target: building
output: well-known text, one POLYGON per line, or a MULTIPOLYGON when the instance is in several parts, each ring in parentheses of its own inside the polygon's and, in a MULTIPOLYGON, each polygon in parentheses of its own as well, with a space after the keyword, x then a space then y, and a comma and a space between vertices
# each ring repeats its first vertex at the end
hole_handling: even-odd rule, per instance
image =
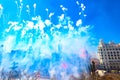
POLYGON ((103 40, 100 40, 99 42, 98 49, 98 53, 100 57, 100 68, 110 71, 111 70, 120 70, 120 44, 115 44, 114 42, 104 43, 103 40))

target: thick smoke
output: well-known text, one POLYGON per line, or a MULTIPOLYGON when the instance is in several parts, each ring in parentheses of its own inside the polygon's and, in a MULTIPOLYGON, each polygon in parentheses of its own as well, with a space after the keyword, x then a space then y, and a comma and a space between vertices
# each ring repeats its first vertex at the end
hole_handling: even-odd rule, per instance
MULTIPOLYGON (((33 73, 35 71, 39 70, 41 75, 44 76, 50 76, 51 78, 55 77, 57 80, 61 79, 60 80, 64 79, 65 80, 69 79, 70 75, 72 75, 77 78, 79 78, 81 73, 86 73, 86 75, 89 71, 89 64, 90 54, 86 51, 91 49, 91 46, 89 41, 92 37, 90 32, 91 26, 89 25, 82 26, 82 19, 77 20, 79 21, 74 22, 69 18, 71 17, 64 15, 67 10, 63 5, 60 5, 61 9, 63 10, 63 14, 59 15, 58 18, 58 24, 54 24, 51 20, 51 19, 54 14, 53 12, 49 14, 49 18, 44 20, 42 20, 41 16, 36 16, 31 18, 31 20, 22 20, 21 22, 17 21, 9 21, 8 23, 8 27, 5 28, 3 32, 4 36, 4 40, 1 41, 0 53, 1 61, 0 66, 1 64, 1 68, 4 68, 9 71, 13 65, 13 63, 15 63, 19 69, 24 70, 29 73, 33 73)), ((76 5, 77 5, 82 9, 80 15, 83 16, 86 14, 81 14, 85 11, 85 6, 82 2, 81 5, 77 0, 76 5)), ((18 16, 20 17, 22 11, 21 11, 23 7, 22 5, 22 1, 19 2, 21 2, 18 16)), ((34 16, 35 14, 35 10, 37 6, 36 4, 33 5, 34 9, 34 16)), ((29 13, 30 15, 29 9, 27 11, 29 16, 29 13)), ((29 8, 29 5, 26 5, 27 8, 29 8)), ((1 13, 0 11, 0 15, 1 17, 1 13)), ((49 11, 49 9, 46 10, 49 11)))

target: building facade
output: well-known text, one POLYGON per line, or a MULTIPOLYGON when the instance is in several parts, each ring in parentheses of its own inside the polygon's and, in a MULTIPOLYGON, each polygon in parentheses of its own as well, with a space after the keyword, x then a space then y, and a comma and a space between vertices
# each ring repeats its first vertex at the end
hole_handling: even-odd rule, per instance
POLYGON ((120 44, 115 44, 114 42, 104 43, 102 39, 101 41, 100 39, 98 47, 98 52, 100 59, 100 66, 102 69, 109 70, 120 70, 120 44))

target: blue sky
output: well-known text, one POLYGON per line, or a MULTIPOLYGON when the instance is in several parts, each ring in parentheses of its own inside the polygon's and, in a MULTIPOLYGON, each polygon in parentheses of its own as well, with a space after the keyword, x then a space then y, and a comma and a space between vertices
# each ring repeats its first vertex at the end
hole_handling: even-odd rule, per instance
MULTIPOLYGON (((120 42, 120 33, 119 29, 120 21, 119 23, 120 14, 119 16, 120 12, 119 6, 120 7, 119 3, 120 1, 118 0, 86 0, 78 0, 79 2, 83 2, 85 4, 86 8, 85 12, 87 15, 87 17, 83 18, 83 23, 89 25, 94 26, 94 27, 91 31, 94 35, 97 40, 97 41, 102 38, 105 42, 112 41, 112 40, 116 42, 120 42)), ((32 0, 34 1, 28 0, 23 0, 23 2, 26 6, 27 4, 32 6, 34 2, 35 3, 37 4, 36 13, 36 15, 40 15, 39 14, 44 18, 42 19, 47 18, 45 10, 45 8, 48 8, 50 12, 54 12, 55 14, 56 15, 60 15, 62 12, 60 6, 61 4, 67 8, 68 8, 67 15, 70 16, 73 21, 77 21, 79 17, 80 18, 82 17, 78 15, 79 8, 78 7, 76 4, 76 0, 53 0, 46 0, 48 1, 43 0, 39 0, 39 3, 38 0, 32 0)), ((4 6, 6 10, 5 9, 4 13, 8 13, 10 14, 9 18, 12 19, 17 19, 14 16, 16 11, 16 8, 14 2, 16 0, 1 0, 0 3, 4 6), (9 6, 11 7, 8 7, 9 6)), ((52 21, 55 22, 57 21, 56 17, 57 16, 53 16, 52 21)), ((26 14, 22 14, 21 18, 26 18, 27 20, 26 14)), ((31 13, 33 11, 32 7, 31 9, 31 13)), ((25 9, 25 7, 23 10, 24 13, 25 9)), ((31 15, 33 15, 32 13, 31 15)))
POLYGON ((87 4, 87 15, 88 15, 87 19, 86 23, 87 22, 94 25, 93 33, 94 32, 96 36, 96 38, 101 38, 107 42, 112 40, 116 42, 120 42, 120 34, 119 36, 120 32, 119 30, 120 28, 120 24, 119 20, 120 16, 120 4, 119 6, 120 1, 118 0, 86 0, 88 1, 87 4))

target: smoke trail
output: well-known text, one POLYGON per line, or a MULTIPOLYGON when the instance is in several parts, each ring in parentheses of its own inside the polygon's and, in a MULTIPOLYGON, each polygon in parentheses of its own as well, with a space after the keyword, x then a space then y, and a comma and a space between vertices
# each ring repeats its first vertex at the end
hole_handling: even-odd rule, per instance
POLYGON ((0 3, 0 19, 3 13, 3 7, 0 3))

